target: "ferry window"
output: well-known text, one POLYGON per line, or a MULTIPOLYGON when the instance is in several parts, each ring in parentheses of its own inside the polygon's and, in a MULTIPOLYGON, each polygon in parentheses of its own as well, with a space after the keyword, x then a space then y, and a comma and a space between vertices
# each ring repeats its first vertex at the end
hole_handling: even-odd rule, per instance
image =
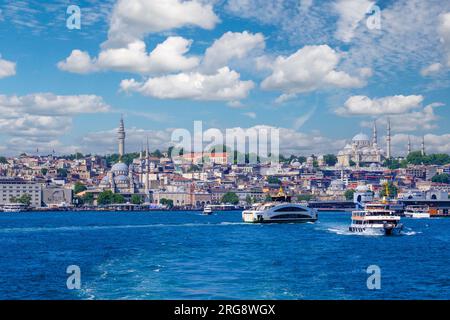
POLYGON ((305 209, 297 207, 286 207, 282 208, 275 210, 275 212, 291 212, 306 211, 305 209))

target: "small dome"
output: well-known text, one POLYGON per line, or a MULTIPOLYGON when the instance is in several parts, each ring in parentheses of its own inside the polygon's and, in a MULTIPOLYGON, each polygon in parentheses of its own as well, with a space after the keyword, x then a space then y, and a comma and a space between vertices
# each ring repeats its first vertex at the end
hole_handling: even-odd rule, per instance
POLYGON ((109 178, 110 177, 107 176, 103 177, 100 183, 102 185, 108 185, 110 183, 109 178))
POLYGON ((369 141, 369 137, 366 134, 360 133, 356 135, 355 135, 352 140, 353 141, 369 141))
POLYGON ((128 183, 128 177, 124 175, 120 175, 116 176, 114 180, 115 180, 116 183, 128 183))
POLYGON ((124 172, 128 172, 128 166, 124 163, 120 162, 113 165, 111 171, 115 173, 121 172, 126 173, 124 172))
POLYGON ((356 187, 356 191, 359 192, 366 192, 370 189, 365 185, 360 185, 356 187))

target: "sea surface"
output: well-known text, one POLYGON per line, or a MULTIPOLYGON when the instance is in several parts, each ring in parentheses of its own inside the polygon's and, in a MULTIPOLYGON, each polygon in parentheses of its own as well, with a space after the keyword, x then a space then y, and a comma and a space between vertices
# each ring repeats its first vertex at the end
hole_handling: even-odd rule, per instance
POLYGON ((430 219, 424 220, 402 219, 405 229, 403 235, 390 237, 351 234, 347 230, 350 220, 350 213, 329 212, 320 214, 317 223, 249 225, 241 222, 241 212, 233 211, 204 216, 197 212, 84 212, 0 213, 0 299, 450 299, 450 219, 430 219), (68 290, 66 283, 68 276, 66 270, 69 265, 78 265, 81 271, 81 289, 68 290), (378 265, 381 272, 381 289, 369 290, 367 286, 369 265, 378 265))

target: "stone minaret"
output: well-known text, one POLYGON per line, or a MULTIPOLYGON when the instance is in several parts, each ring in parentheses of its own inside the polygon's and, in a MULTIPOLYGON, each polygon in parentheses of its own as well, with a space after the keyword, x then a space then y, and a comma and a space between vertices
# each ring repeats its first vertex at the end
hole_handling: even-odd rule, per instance
POLYGON ((425 156, 425 136, 423 136, 422 139, 421 152, 422 156, 425 156))
POLYGON ((125 131, 124 126, 123 115, 120 120, 120 124, 117 132, 118 136, 118 147, 119 159, 121 160, 124 154, 125 146, 125 131))
POLYGON ((407 154, 408 156, 411 152, 411 141, 410 136, 408 136, 408 141, 407 150, 407 154))
POLYGON ((374 120, 373 127, 372 145, 374 146, 377 145, 377 131, 376 120, 374 120))
POLYGON ((388 119, 387 130, 387 135, 386 139, 387 147, 387 158, 390 159, 392 155, 391 154, 391 130, 390 119, 388 119))

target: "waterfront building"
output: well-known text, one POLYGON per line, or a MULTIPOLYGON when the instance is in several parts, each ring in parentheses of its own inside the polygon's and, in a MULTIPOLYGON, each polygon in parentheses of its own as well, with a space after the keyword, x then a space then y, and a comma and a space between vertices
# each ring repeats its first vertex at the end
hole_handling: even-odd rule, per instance
POLYGON ((24 195, 30 195, 30 207, 41 207, 42 199, 42 189, 41 184, 33 181, 28 181, 17 178, 7 177, 5 178, 0 178, 0 205, 13 202, 14 198, 17 199, 24 195))

